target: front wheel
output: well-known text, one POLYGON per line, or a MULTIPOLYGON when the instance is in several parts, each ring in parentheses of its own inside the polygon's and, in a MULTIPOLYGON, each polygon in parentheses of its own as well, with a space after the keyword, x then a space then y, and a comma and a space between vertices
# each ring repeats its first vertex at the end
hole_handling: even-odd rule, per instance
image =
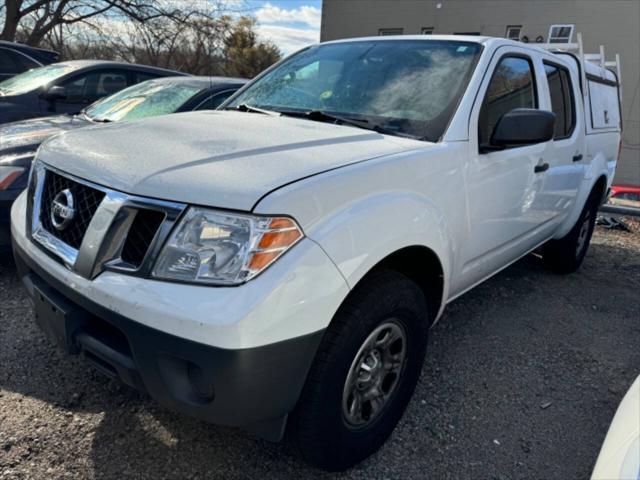
POLYGON ((543 246, 542 253, 544 263, 551 270, 557 273, 570 273, 574 272, 581 266, 588 249, 595 225, 598 207, 597 195, 592 192, 578 220, 570 232, 563 238, 556 240, 552 240, 543 246))
POLYGON ((336 314, 325 334, 297 406, 289 422, 290 437, 306 461, 324 470, 337 471, 349 468, 378 450, 392 432, 407 406, 419 377, 424 361, 429 323, 427 307, 423 293, 416 284, 401 274, 389 271, 374 274, 359 285, 336 314))

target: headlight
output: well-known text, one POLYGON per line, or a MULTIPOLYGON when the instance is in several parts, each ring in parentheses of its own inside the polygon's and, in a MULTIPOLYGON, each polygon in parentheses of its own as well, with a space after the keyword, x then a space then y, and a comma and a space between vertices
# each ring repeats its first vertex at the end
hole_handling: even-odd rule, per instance
POLYGON ((262 217, 191 207, 174 230, 161 252, 152 274, 156 278, 221 285, 233 285, 243 283, 260 273, 303 237, 303 233, 294 220, 286 217, 262 217))

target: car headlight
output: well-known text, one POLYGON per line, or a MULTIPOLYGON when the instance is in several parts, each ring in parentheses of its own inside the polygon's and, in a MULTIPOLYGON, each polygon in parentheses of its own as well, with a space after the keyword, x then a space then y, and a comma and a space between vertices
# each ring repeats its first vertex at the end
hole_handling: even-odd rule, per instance
POLYGON ((303 233, 295 221, 287 217, 262 217, 191 207, 174 230, 161 252, 152 273, 154 278, 220 285, 235 285, 247 281, 265 269, 303 237, 303 233))

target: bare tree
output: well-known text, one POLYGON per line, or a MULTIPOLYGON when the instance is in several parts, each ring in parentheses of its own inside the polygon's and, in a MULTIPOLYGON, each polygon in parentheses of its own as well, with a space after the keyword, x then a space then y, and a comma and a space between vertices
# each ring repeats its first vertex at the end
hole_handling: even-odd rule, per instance
POLYGON ((18 39, 32 45, 48 47, 61 53, 63 59, 91 58, 117 60, 153 65, 203 75, 231 75, 251 77, 279 59, 281 54, 275 45, 257 38, 255 18, 237 15, 245 7, 243 2, 223 0, 5 0, 0 6, 0 24, 6 12, 3 32, 0 38, 18 39), (18 20, 11 20, 11 11, 17 11, 18 20))
MULTIPOLYGON (((187 19, 191 17, 217 17, 221 10, 233 8, 224 0, 183 0, 179 1, 171 0, 1 0, 4 4, 0 10, 0 19, 4 20, 0 34, 0 40, 14 41, 19 38, 29 45, 37 46, 48 36, 58 28, 87 22, 96 18, 104 18, 108 16, 140 23, 162 19, 187 19)), ((240 10, 244 8, 241 1, 235 8, 240 10)))

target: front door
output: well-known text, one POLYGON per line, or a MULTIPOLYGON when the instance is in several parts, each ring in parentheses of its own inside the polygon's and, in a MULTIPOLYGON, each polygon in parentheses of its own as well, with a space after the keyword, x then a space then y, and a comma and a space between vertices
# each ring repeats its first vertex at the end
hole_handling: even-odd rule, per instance
POLYGON ((511 49, 497 52, 489 68, 490 75, 483 83, 471 114, 469 141, 469 162, 467 171, 468 217, 467 222, 468 234, 462 247, 459 284, 453 287, 459 292, 464 291, 535 247, 549 231, 548 223, 551 215, 543 204, 539 195, 542 190, 548 166, 545 156, 548 142, 531 145, 499 149, 491 148, 490 139, 494 128, 503 115, 517 108, 540 108, 540 96, 538 89, 537 73, 541 66, 536 67, 535 59, 528 54, 526 49, 511 49))

